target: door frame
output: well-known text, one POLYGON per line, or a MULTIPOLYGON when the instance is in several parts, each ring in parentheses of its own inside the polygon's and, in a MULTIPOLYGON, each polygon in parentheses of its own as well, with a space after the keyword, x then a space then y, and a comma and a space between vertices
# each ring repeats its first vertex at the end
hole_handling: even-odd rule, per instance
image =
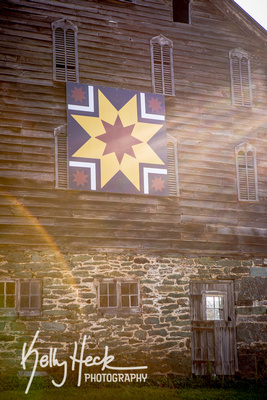
POLYGON ((206 375, 210 373, 216 375, 234 375, 238 368, 236 342, 235 307, 234 290, 234 280, 208 280, 192 279, 189 284, 190 290, 191 328, 192 332, 191 339, 191 351, 192 373, 198 375, 206 375), (223 308, 219 318, 207 318, 206 298, 209 294, 214 297, 218 296, 223 297, 223 308))

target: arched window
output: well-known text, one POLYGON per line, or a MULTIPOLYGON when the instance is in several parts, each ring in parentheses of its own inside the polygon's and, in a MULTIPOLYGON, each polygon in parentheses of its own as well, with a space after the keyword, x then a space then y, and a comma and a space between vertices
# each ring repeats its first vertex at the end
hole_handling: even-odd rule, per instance
POLYGON ((250 60, 249 55, 241 49, 236 49, 229 52, 230 61, 231 84, 232 96, 232 104, 240 106, 252 106, 252 94, 251 83, 250 60))
POLYGON ((172 96, 174 95, 174 86, 173 63, 173 42, 162 35, 157 36, 150 40, 151 52, 152 80, 153 82, 153 92, 156 93, 172 96))
POLYGON ((78 82, 79 79, 78 74, 78 63, 77 40, 77 27, 72 23, 66 20, 60 20, 52 23, 53 37, 53 79, 57 81, 71 81, 78 82))
POLYGON ((167 135, 167 148, 168 170, 168 179, 169 195, 175 196, 179 196, 179 189, 178 168, 178 160, 177 145, 177 141, 169 135, 167 135))
POLYGON ((236 154, 236 165, 237 175, 238 197, 239 200, 254 201, 258 201, 257 178, 256 155, 256 149, 252 146, 248 144, 241 144, 235 148, 236 154))

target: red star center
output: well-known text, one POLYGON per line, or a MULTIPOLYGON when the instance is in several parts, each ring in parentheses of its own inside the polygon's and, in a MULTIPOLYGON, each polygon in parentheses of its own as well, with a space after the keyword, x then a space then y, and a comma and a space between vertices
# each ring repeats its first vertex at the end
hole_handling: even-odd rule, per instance
POLYGON ((75 102, 79 101, 81 104, 84 98, 85 100, 85 92, 83 92, 81 87, 79 88, 78 88, 75 86, 74 90, 70 90, 72 91, 72 95, 71 97, 75 99, 75 102))
POLYGON ((152 96, 151 100, 147 101, 149 102, 149 108, 153 109, 152 110, 152 112, 156 111, 156 112, 160 111, 158 110, 161 109, 161 102, 158 101, 158 98, 153 98, 152 96))
POLYGON ((84 170, 80 171, 78 170, 77 169, 76 174, 71 174, 74 176, 74 180, 72 181, 76 182, 78 188, 79 184, 80 185, 84 187, 85 182, 87 182, 87 176, 84 172, 84 170))
POLYGON ((159 191, 161 192, 164 187, 165 189, 165 181, 160 177, 155 177, 154 181, 153 179, 152 182, 152 188, 156 189, 155 190, 155 191, 159 191))
POLYGON ((135 158, 136 158, 134 153, 132 147, 137 144, 142 143, 139 139, 135 138, 131 135, 135 125, 130 125, 125 127, 123 126, 119 115, 118 115, 114 125, 112 125, 102 120, 103 125, 105 129, 106 133, 97 137, 97 139, 101 140, 107 144, 104 151, 103 155, 109 154, 114 152, 120 164, 125 153, 135 158))

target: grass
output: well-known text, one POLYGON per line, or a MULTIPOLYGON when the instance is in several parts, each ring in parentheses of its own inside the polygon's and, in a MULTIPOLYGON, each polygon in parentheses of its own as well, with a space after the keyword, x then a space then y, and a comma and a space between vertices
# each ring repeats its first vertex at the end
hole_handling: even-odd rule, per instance
POLYGON ((249 390, 231 389, 200 388, 196 389, 192 388, 177 389, 154 387, 136 387, 128 386, 117 388, 107 387, 109 388, 93 388, 89 386, 86 388, 68 388, 48 389, 30 390, 27 395, 22 391, 15 390, 5 391, 0 393, 0 397, 4 400, 70 400, 78 398, 80 400, 177 400, 236 400, 262 400, 267 399, 267 395, 266 388, 250 388, 249 390))

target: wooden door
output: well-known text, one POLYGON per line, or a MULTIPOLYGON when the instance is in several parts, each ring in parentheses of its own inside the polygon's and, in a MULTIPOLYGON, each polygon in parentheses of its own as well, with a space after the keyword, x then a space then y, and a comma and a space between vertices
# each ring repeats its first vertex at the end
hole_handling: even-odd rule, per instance
POLYGON ((219 375, 233 375, 237 369, 237 362, 235 332, 234 290, 232 281, 211 281, 191 281, 190 286, 191 310, 192 334, 192 372, 197 375, 205 375, 209 373, 219 375))

